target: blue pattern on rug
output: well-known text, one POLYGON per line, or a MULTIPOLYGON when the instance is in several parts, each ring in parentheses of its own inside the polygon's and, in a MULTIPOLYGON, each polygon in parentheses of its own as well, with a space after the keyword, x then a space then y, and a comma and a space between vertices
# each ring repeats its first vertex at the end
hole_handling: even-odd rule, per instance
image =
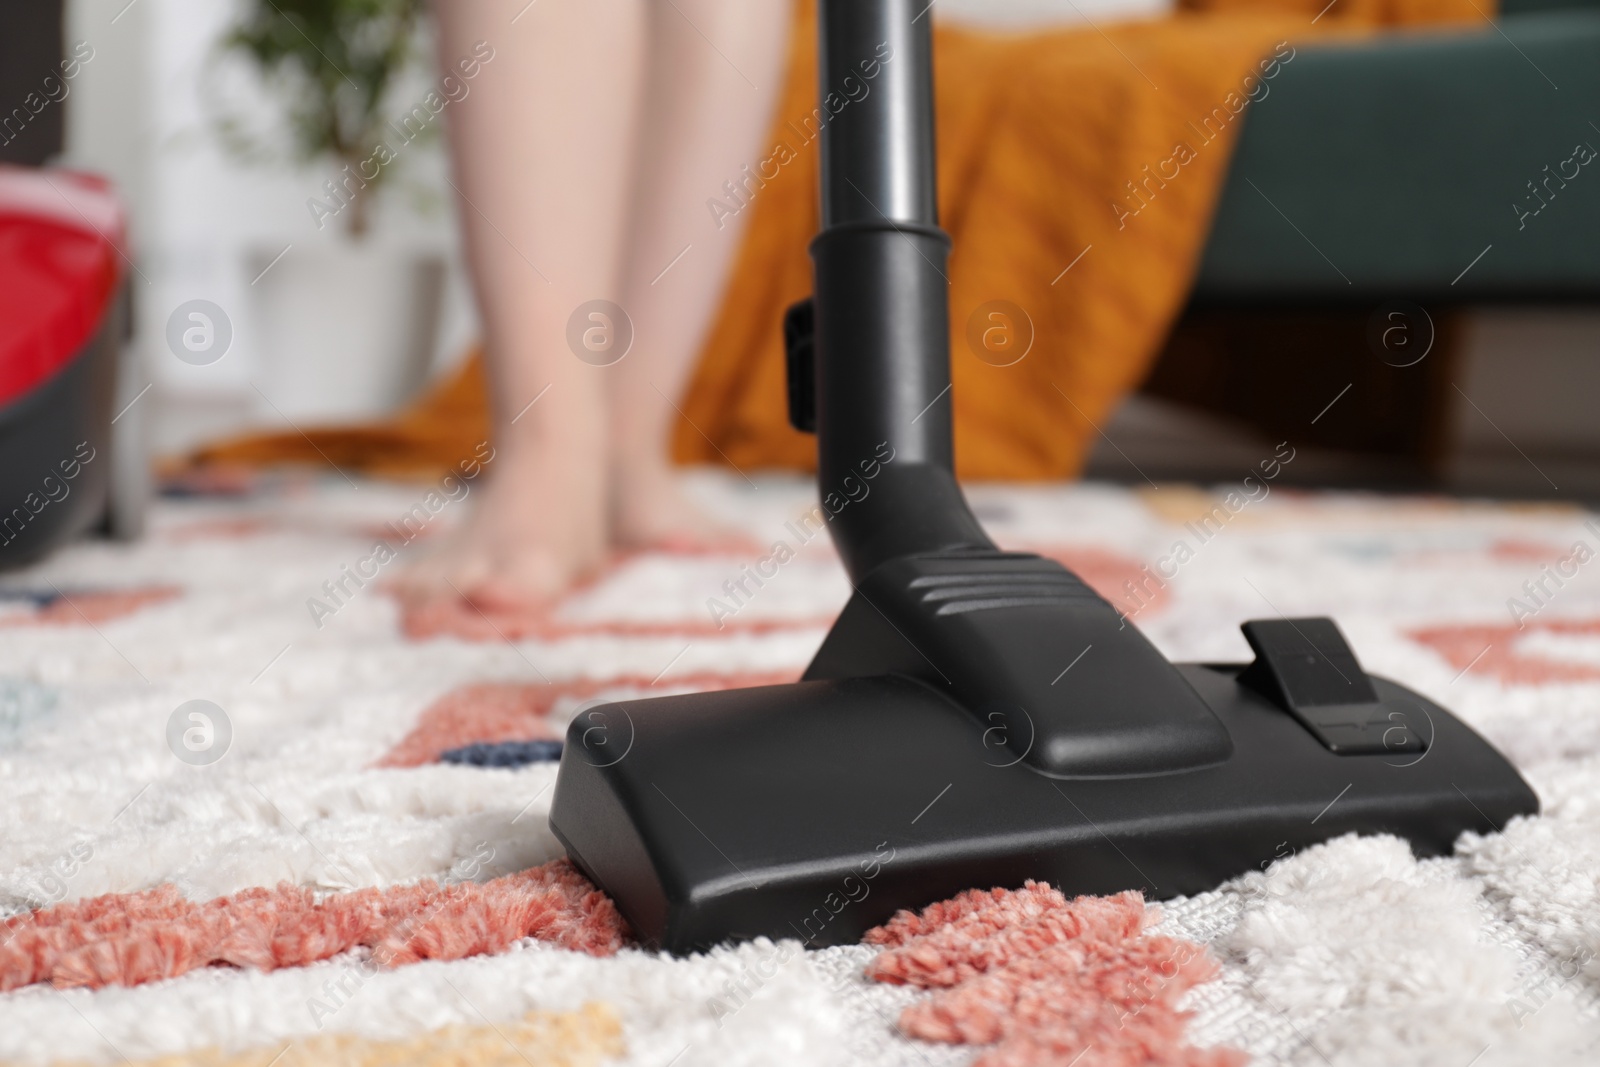
POLYGON ((523 766, 534 763, 559 761, 563 747, 563 741, 556 739, 537 739, 499 742, 478 742, 442 752, 440 762, 495 768, 509 768, 523 766))
POLYGON ((43 718, 53 710, 57 701, 56 691, 28 680, 12 677, 0 677, 0 751, 13 747, 35 722, 43 718))

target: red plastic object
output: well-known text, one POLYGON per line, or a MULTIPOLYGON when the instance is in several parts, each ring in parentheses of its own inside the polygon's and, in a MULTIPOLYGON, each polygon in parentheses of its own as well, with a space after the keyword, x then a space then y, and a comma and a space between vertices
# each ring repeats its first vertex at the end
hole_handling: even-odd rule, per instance
POLYGON ((121 279, 126 216, 108 181, 78 172, 0 166, 0 407, 22 397, 66 366, 94 336, 121 279))

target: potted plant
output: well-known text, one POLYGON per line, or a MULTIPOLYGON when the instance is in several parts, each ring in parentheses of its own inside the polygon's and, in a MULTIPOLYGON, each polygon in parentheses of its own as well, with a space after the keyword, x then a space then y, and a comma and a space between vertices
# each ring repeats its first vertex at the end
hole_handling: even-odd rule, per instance
POLYGON ((444 96, 417 82, 425 0, 243 0, 239 20, 220 42, 222 53, 246 58, 277 112, 265 133, 232 114, 218 120, 225 144, 247 160, 288 162, 323 179, 305 190, 306 233, 253 253, 247 266, 252 285, 255 348, 262 360, 259 382, 263 414, 328 421, 382 415, 406 399, 422 381, 431 359, 443 292, 443 256, 377 239, 377 194, 391 186, 418 144, 436 138, 444 96))

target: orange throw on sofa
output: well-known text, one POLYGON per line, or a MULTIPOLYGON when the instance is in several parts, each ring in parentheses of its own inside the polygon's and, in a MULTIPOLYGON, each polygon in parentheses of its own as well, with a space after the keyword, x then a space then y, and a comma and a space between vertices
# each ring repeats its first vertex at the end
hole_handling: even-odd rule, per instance
MULTIPOLYGON (((1382 27, 1455 24, 1482 26, 1493 6, 1481 0, 1186 0, 1183 12, 1155 21, 1004 35, 942 25, 934 34, 940 217, 955 244, 949 267, 956 472, 966 478, 1038 479, 1070 477, 1080 469, 1102 423, 1148 370, 1188 293, 1237 135, 1252 96, 1263 97, 1307 40, 1365 36, 1382 27), (979 356, 985 328, 1008 325, 978 312, 991 301, 1005 301, 1026 313, 1008 326, 1032 346, 1015 364, 979 356)), ((810 469, 815 461, 815 441, 787 426, 780 318, 785 307, 811 292, 808 243, 818 228, 814 0, 799 0, 786 86, 759 173, 766 179, 738 208, 752 214, 728 289, 685 397, 672 448, 679 461, 810 469)), ((393 421, 378 426, 243 438, 202 449, 190 459, 202 463, 332 462, 370 471, 433 473, 469 454, 489 432, 479 355, 393 421)))

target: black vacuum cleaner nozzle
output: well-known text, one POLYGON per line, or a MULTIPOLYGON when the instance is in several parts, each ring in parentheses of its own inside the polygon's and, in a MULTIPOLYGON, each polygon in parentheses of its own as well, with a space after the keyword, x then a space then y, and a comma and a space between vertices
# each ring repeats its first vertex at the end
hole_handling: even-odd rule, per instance
POLYGON ((856 590, 799 684, 619 702, 582 713, 569 727, 549 823, 571 857, 615 901, 644 943, 681 953, 752 936, 797 937, 817 947, 852 942, 901 908, 915 908, 970 888, 1048 880, 1070 895, 1140 889, 1155 899, 1202 891, 1302 847, 1349 832, 1400 834, 1421 854, 1447 854, 1462 831, 1489 832, 1539 808, 1534 793, 1496 749, 1441 707, 1398 685, 1366 674, 1331 619, 1276 619, 1243 624, 1256 658, 1250 665, 1172 664, 1107 602, 1057 562, 996 549, 971 513, 953 477, 944 236, 935 214, 929 23, 918 0, 821 0, 820 9, 823 230, 813 243, 815 298, 786 315, 791 421, 819 434, 819 491, 850 495, 865 471, 876 471, 871 491, 834 516, 829 528, 856 590), (871 89, 835 111, 827 106, 830 90, 853 78, 871 89))

